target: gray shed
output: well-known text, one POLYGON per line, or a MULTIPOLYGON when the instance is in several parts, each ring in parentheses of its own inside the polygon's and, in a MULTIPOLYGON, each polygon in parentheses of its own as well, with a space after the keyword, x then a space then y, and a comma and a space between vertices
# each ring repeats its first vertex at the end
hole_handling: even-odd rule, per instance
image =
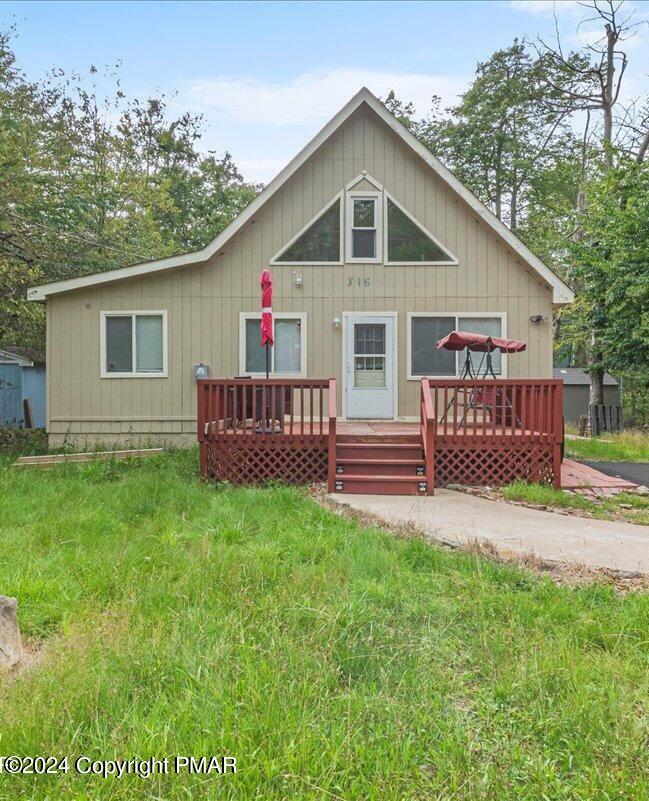
MULTIPOLYGON (((563 405, 564 417, 567 423, 578 424, 580 416, 589 414, 589 375, 583 369, 574 367, 553 368, 553 377, 564 381, 563 405)), ((606 372, 604 378, 604 405, 621 405, 621 388, 619 382, 606 372)))

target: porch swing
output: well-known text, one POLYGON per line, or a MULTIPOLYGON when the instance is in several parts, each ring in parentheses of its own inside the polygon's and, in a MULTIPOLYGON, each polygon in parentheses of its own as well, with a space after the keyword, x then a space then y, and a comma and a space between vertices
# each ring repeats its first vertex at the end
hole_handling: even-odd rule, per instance
MULTIPOLYGON (((466 350, 465 360, 459 379, 475 381, 490 378, 497 379, 493 366, 493 352, 497 350, 503 353, 515 353, 525 351, 526 345, 525 341, 514 340, 462 331, 453 331, 436 343, 436 348, 452 351, 466 350), (475 373, 471 353, 481 353, 482 357, 475 373)), ((503 408, 504 403, 505 417, 511 417, 512 409, 511 401, 499 385, 490 386, 486 384, 482 386, 472 386, 468 401, 465 405, 462 417, 458 424, 458 428, 465 426, 468 410, 479 410, 488 415, 491 423, 497 422, 497 408, 503 408)), ((449 410, 454 403, 453 397, 449 402, 440 421, 444 422, 449 410)), ((522 427, 522 423, 517 414, 515 422, 517 426, 522 427)))

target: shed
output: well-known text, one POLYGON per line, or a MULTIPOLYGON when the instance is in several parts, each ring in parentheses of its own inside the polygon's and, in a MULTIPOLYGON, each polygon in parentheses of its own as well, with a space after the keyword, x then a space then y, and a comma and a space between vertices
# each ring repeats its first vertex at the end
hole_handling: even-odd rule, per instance
POLYGON ((42 359, 34 352, 23 349, 8 350, 0 349, 0 426, 24 426, 24 401, 29 400, 34 427, 46 427, 46 370, 42 359))
MULTIPOLYGON (((589 414, 589 403, 590 381, 589 375, 582 368, 572 367, 559 367, 553 369, 553 378, 564 380, 563 403, 564 418, 567 423, 578 424, 581 416, 589 414)), ((604 405, 621 406, 621 387, 619 382, 609 374, 605 372, 604 379, 604 405)))

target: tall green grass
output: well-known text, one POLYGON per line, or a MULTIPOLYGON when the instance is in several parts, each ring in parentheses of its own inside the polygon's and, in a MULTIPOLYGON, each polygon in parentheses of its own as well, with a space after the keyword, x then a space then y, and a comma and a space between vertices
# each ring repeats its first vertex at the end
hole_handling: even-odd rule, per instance
POLYGON ((649 462, 649 432, 637 430, 631 430, 616 434, 604 434, 600 436, 586 439, 566 439, 566 455, 584 459, 641 462, 649 462))
POLYGON ((41 664, 14 679, 0 678, 0 754, 85 754, 97 758, 230 754, 238 757, 238 774, 221 778, 180 775, 105 779, 65 775, 34 778, 0 775, 0 799, 324 799, 640 799, 649 797, 649 771, 646 758, 649 685, 649 597, 633 593, 622 598, 603 585, 565 589, 512 567, 394 537, 333 514, 292 488, 233 489, 199 485, 195 452, 164 455, 132 464, 65 465, 46 473, 0 468, 0 592, 18 596, 23 633, 45 645, 41 664))
POLYGON ((633 493, 623 493, 594 500, 578 494, 555 489, 547 485, 530 483, 518 480, 503 488, 503 495, 506 500, 523 502, 529 504, 538 504, 560 509, 575 509, 601 519, 616 520, 623 518, 630 522, 649 526, 649 498, 633 493))

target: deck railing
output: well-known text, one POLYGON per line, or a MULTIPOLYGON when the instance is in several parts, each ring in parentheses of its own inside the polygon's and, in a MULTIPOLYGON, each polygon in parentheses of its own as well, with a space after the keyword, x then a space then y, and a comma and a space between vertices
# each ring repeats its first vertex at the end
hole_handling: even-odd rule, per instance
POLYGON ((562 380, 527 379, 463 380, 430 379, 428 383, 437 422, 437 437, 447 441, 473 439, 477 442, 496 442, 511 438, 553 444, 562 440, 562 380))
MULTIPOLYGON (((240 440, 253 438, 257 441, 276 441, 283 436, 299 440, 316 438, 325 442, 327 435, 327 422, 331 415, 331 398, 326 399, 332 380, 322 379, 259 379, 238 378, 234 379, 204 379, 198 381, 198 441, 240 440)), ((333 391, 335 396, 335 380, 333 391)))
POLYGON ((421 385, 420 427, 424 453, 425 467, 425 473, 427 481, 427 494, 430 495, 434 494, 435 479, 435 448, 436 422, 435 414, 432 400, 429 380, 423 377, 421 385))

